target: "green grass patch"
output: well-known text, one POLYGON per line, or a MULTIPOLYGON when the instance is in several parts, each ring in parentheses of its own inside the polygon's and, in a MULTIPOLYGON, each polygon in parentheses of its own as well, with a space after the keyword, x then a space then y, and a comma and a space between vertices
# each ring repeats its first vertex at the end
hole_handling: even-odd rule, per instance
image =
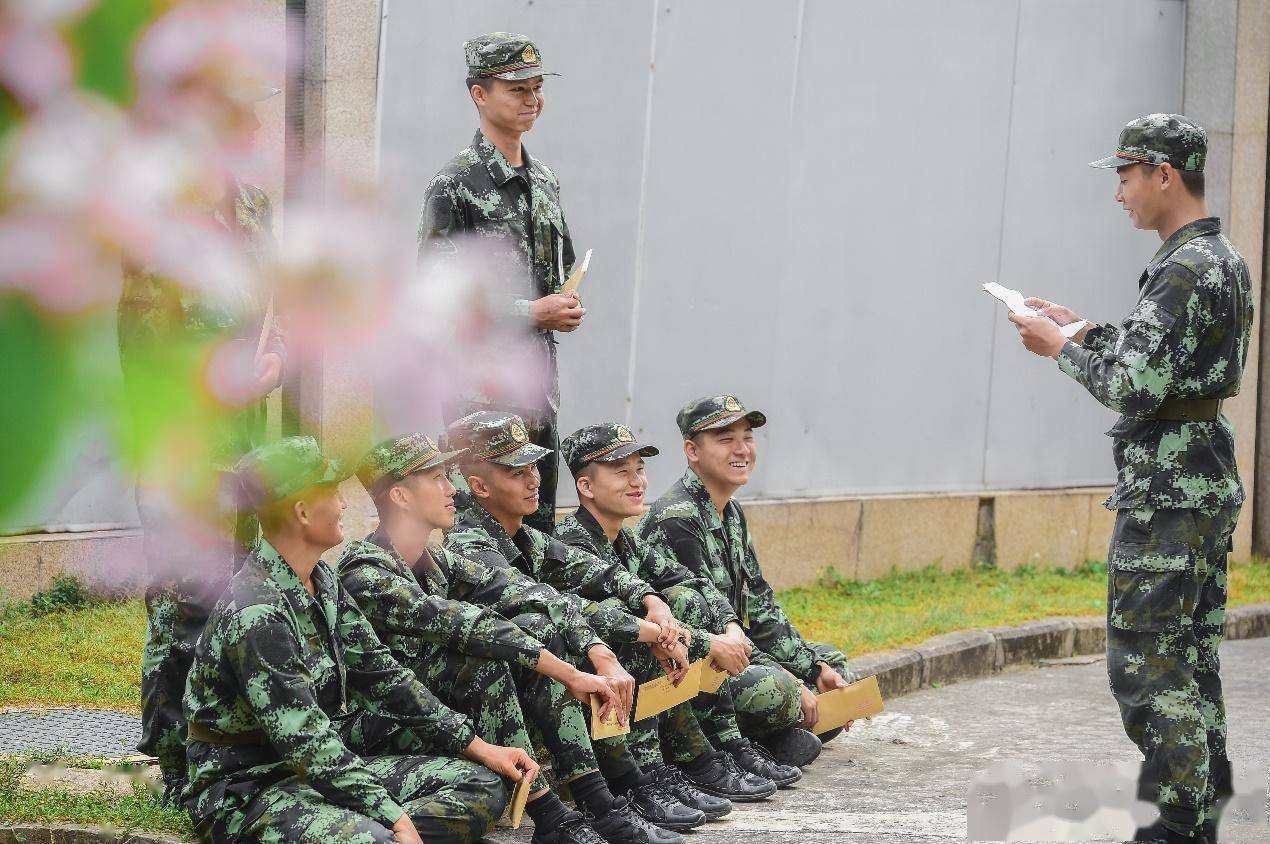
POLYGON ((40 603, 10 605, 0 610, 0 706, 41 705, 73 705, 138 712, 140 696, 140 658, 146 630, 145 608, 140 600, 109 601, 76 599, 68 588, 40 603))
MULTIPOLYGON (((1011 572, 981 568, 945 573, 933 567, 914 572, 892 574, 874 581, 858 582, 843 579, 829 572, 818 587, 786 590, 778 595, 791 619, 805 637, 833 644, 852 656, 918 644, 934 635, 966 629, 1010 625, 1054 616, 1106 614, 1107 575, 1105 563, 1090 563, 1073 570, 1025 566, 1011 572)), ((1270 600, 1270 562, 1233 563, 1230 573, 1230 607, 1270 600)))
POLYGON ((138 782, 130 795, 104 789, 83 794, 60 790, 23 787, 22 777, 31 765, 61 761, 38 755, 0 758, 0 820, 10 823, 75 824, 94 824, 123 831, 138 830, 173 833, 193 838, 193 828, 187 815, 182 811, 161 806, 143 783, 138 782))

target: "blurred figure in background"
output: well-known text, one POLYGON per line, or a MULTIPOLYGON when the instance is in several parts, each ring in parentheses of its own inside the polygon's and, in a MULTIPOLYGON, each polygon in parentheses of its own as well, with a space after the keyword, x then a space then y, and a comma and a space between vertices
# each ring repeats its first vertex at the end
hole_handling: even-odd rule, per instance
MULTIPOLYGON (((126 266, 118 313, 119 352, 135 441, 146 453, 136 486, 136 504, 144 536, 148 628, 142 663, 142 737, 137 750, 158 757, 168 799, 178 798, 185 779, 185 725, 180 706, 196 640, 235 565, 256 540, 257 526, 252 517, 235 520, 232 485, 225 474, 246 452, 265 441, 267 396, 281 384, 285 359, 283 341, 268 292, 260 289, 256 273, 241 278, 236 290, 197 290, 143 266, 126 266), (153 408, 176 399, 191 405, 176 411, 186 424, 173 426, 153 408), (172 384, 172 379, 205 378, 208 388, 193 394, 172 384)), ((240 247, 249 267, 255 268, 272 246, 271 205, 265 192, 230 177, 219 185, 220 192, 197 197, 191 208, 215 234, 228 237, 240 247)), ((225 139, 248 143, 261 126, 254 110, 256 103, 278 93, 277 89, 256 86, 227 94, 219 112, 218 130, 225 139)))

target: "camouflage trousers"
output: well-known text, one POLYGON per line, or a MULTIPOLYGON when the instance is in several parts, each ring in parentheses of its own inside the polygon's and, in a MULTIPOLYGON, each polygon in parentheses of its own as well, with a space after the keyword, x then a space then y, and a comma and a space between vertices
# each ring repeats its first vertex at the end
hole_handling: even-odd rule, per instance
POLYGON ((182 699, 197 640, 234 567, 237 544, 229 539, 234 528, 232 508, 223 507, 220 523, 212 528, 195 522, 159 494, 138 483, 135 500, 142 528, 147 580, 144 600, 147 613, 147 631, 141 665, 142 736, 137 748, 140 752, 157 757, 166 783, 186 778, 185 738, 186 728, 182 707, 182 699))
MULTIPOLYGON (((509 794, 499 775, 469 760, 423 755, 423 742, 411 731, 397 726, 387 719, 362 713, 338 725, 348 747, 359 755, 411 818, 424 842, 478 842, 503 813, 509 794)), ((290 776, 265 787, 240 811, 215 819, 208 829, 199 829, 210 841, 259 842, 266 844, 331 844, 344 841, 359 844, 396 841, 391 828, 372 818, 333 803, 298 776, 290 776)))
POLYGON ((1163 823, 1185 833, 1214 818, 1232 791, 1218 650, 1223 637, 1227 589, 1227 553, 1240 508, 1232 507, 1169 510, 1146 507, 1118 511, 1109 551, 1108 622, 1108 670, 1111 690, 1119 706, 1125 731, 1144 754, 1138 797, 1158 805, 1163 823))
MULTIPOLYGON (((467 715, 473 720, 477 734, 490 743, 521 748, 534 756, 536 744, 545 747, 552 757, 552 770, 561 781, 598 769, 582 705, 557 681, 522 666, 461 654, 438 647, 431 650, 412 668, 420 681, 449 706, 467 715)), ((550 650, 564 651, 564 641, 550 631, 547 619, 536 614, 523 614, 510 620, 540 640, 550 650)))
MULTIPOLYGON (((692 703, 695 719, 711 744, 716 746, 740 737, 759 738, 796 725, 801 719, 801 696, 803 684, 789 675, 776 661, 766 654, 756 650, 752 655, 749 667, 737 677, 727 679, 715 695, 701 693, 692 703)), ((685 624, 702 631, 698 636, 708 648, 704 630, 710 618, 708 606, 698 591, 674 586, 667 594, 676 617, 685 624)), ((847 657, 830 645, 811 642, 818 659, 827 663, 849 680, 847 657)), ((675 761, 686 761, 683 756, 692 749, 680 746, 676 736, 663 733, 663 747, 675 761)))

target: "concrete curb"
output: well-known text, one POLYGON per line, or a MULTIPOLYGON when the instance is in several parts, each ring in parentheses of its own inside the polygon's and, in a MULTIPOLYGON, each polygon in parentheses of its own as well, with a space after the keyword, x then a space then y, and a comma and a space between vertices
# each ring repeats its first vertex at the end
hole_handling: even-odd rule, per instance
MULTIPOLYGON (((1017 626, 964 631, 937 636, 915 647, 867 655, 851 661, 851 668, 856 677, 876 675, 884 698, 893 698, 924 688, 987 676, 1004 670, 1037 667, 1044 661, 1104 653, 1106 648, 1106 619, 1100 616, 1043 619, 1017 626)), ((1231 640, 1270 637, 1270 606, 1270 602, 1228 609, 1224 635, 1231 640)))

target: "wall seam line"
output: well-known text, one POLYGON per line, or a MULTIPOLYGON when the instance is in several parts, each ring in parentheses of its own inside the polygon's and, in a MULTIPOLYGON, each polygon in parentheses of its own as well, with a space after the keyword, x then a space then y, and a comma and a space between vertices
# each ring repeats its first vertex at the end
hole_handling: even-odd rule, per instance
MULTIPOLYGON (((1017 85, 1017 70, 1020 47, 1021 20, 1023 0, 1016 1, 1016 16, 1011 73, 1011 83, 1007 116, 1005 170, 1003 176, 998 232, 998 251, 996 265, 996 274, 998 282, 1001 276, 1004 248, 1004 236, 1007 207, 1015 96, 1017 85)), ((993 385, 996 366, 997 309, 994 305, 991 311, 992 320, 989 337, 988 380, 986 389, 981 464, 981 486, 987 487, 988 459, 993 385)))
POLYGON ((652 15, 644 132, 640 180, 634 273, 631 296, 631 324, 625 404, 624 421, 629 427, 633 422, 633 402, 636 378, 640 317, 640 303, 642 288, 644 246, 651 151, 651 138, 656 62, 659 0, 650 0, 652 15))

